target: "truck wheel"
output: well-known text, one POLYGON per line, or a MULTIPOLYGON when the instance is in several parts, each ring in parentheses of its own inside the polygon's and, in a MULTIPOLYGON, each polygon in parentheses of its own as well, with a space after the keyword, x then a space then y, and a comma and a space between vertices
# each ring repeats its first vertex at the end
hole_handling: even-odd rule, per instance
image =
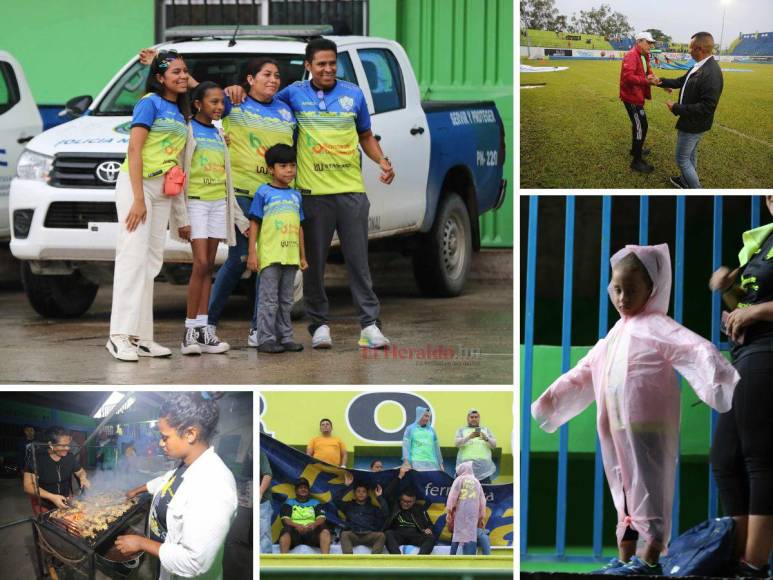
POLYGON ((471 264, 472 254, 472 228, 467 208, 461 197, 455 193, 449 193, 441 200, 435 221, 430 232, 424 236, 423 243, 413 252, 413 262, 414 276, 421 292, 428 296, 451 297, 460 295, 463 290, 471 264))
POLYGON ((85 313, 93 303, 98 290, 98 285, 89 281, 78 272, 67 275, 38 275, 33 273, 27 262, 22 262, 21 273, 23 286, 28 299, 34 310, 42 316, 48 318, 76 318, 85 313))

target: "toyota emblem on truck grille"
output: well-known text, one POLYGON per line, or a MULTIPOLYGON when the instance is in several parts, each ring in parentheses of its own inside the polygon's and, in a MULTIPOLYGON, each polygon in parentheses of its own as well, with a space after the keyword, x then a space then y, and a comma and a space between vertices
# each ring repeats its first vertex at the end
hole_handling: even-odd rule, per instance
POLYGON ((99 164, 96 169, 96 175, 98 179, 104 183, 112 184, 116 182, 120 170, 121 164, 116 161, 106 161, 99 164))

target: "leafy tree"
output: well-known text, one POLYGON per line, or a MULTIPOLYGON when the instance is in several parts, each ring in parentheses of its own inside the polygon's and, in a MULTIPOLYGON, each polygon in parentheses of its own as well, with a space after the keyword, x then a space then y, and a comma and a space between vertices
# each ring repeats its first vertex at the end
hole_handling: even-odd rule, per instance
POLYGON ((624 15, 618 12, 613 12, 611 7, 606 4, 601 4, 600 8, 592 8, 586 11, 580 11, 579 16, 576 13, 572 15, 571 22, 571 27, 574 32, 599 35, 607 37, 612 36, 628 36, 633 33, 633 28, 624 15))
POLYGON ((524 27, 530 29, 545 30, 558 32, 566 30, 567 26, 567 21, 566 16, 559 14, 558 10, 555 6, 555 0, 520 0, 521 14, 521 20, 524 27))
POLYGON ((672 37, 666 34, 660 30, 654 28, 646 29, 646 33, 648 31, 657 42, 670 43, 672 42, 672 37))

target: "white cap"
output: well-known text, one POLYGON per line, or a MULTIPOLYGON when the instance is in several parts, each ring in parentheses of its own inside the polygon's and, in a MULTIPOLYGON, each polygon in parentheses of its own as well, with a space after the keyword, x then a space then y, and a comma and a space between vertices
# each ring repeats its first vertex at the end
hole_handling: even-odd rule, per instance
POLYGON ((635 40, 646 40, 649 42, 654 43, 656 42, 649 32, 645 31, 639 33, 635 36, 635 40))

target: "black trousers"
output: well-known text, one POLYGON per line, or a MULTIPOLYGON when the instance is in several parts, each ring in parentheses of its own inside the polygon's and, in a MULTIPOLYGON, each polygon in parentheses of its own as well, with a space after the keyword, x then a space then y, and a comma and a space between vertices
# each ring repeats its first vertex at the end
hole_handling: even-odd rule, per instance
POLYGON ((223 580, 248 580, 253 578, 252 537, 253 508, 238 506, 236 517, 226 537, 224 549, 223 564, 223 580))
POLYGON ((773 417, 773 351, 768 350, 745 355, 733 363, 741 378, 734 392, 731 410, 719 416, 711 448, 711 465, 725 514, 732 516, 755 515, 773 515, 773 417))
POLYGON ((646 114, 643 106, 623 102, 632 125, 632 140, 631 153, 635 160, 641 160, 643 146, 648 130, 648 124, 646 114))
POLYGON ((400 554, 400 545, 411 545, 420 547, 419 555, 427 555, 431 553, 436 543, 436 539, 433 534, 428 535, 414 528, 398 528, 386 530, 386 545, 387 549, 390 554, 400 554))

